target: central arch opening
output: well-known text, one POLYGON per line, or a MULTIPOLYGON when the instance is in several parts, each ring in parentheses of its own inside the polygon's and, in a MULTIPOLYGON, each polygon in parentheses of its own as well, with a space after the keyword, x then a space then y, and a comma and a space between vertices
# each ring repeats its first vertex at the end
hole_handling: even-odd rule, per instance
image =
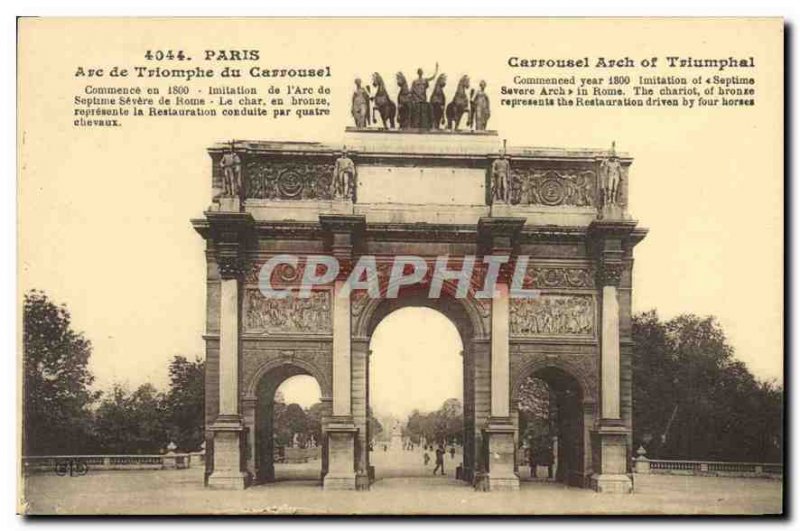
POLYGON ((409 304, 389 309, 382 314, 370 337, 369 394, 370 411, 373 419, 371 427, 370 462, 374 468, 376 482, 392 478, 436 477, 435 481, 456 480, 456 470, 463 464, 464 422, 465 345, 462 333, 451 318, 437 308, 409 304))

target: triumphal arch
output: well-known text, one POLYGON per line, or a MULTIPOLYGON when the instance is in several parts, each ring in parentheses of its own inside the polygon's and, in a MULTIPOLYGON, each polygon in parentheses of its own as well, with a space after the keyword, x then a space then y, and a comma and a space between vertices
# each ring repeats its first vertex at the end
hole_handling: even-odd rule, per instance
MULTIPOLYGON (((561 411, 558 416, 560 477, 568 483, 607 492, 630 492, 631 430, 631 280, 634 246, 646 235, 628 215, 629 156, 611 149, 553 149, 506 146, 495 131, 386 130, 348 127, 337 145, 308 142, 236 141, 209 147, 214 201, 202 218, 192 223, 206 242, 207 277, 206 370, 206 414, 207 486, 237 489, 273 479, 272 400, 279 383, 296 374, 312 375, 319 384, 327 414, 323 419, 322 483, 325 489, 368 489, 374 475, 369 452, 369 347, 371 335, 384 316, 404 306, 426 306, 439 310, 455 323, 463 342, 464 450, 461 479, 481 490, 517 489, 517 400, 523 381, 532 375, 545 380, 554 391, 561 411), (410 283, 393 280, 399 257, 416 257, 424 269, 410 283), (374 266, 366 274, 378 287, 350 289, 348 276, 363 263, 374 266), (340 266, 331 278, 314 258, 333 257, 340 266), (481 284, 491 274, 497 281, 488 298, 481 284), (301 295, 303 278, 323 279, 301 295), (462 286, 459 275, 469 260, 473 271, 462 286), (437 259, 451 272, 437 278, 437 259), (514 290, 525 289, 534 296, 515 297, 514 290), (281 296, 266 296, 264 283, 281 296)), ((401 274, 416 268, 408 259, 398 267, 401 274)))

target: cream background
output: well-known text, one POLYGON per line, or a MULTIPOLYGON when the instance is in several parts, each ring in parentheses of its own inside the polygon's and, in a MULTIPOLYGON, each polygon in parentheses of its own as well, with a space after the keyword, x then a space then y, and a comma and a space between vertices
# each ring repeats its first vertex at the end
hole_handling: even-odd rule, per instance
MULTIPOLYGON (((173 355, 202 353, 204 313, 203 241, 190 227, 188 219, 199 216, 210 201, 210 161, 203 150, 213 142, 230 138, 339 141, 348 124, 352 78, 379 70, 389 85, 397 69, 410 78, 419 65, 431 74, 436 60, 449 78, 448 99, 460 74, 470 73, 473 83, 486 78, 492 105, 491 127, 512 145, 607 148, 612 140, 635 157, 630 186, 631 213, 651 232, 635 252, 634 311, 656 308, 664 319, 682 312, 717 315, 737 353, 757 376, 782 381, 783 133, 782 21, 778 20, 583 20, 579 19, 249 20, 23 19, 19 26, 19 293, 38 287, 71 309, 74 326, 93 341, 92 368, 102 388, 114 381, 167 383, 166 363, 173 355), (263 66, 332 66, 333 112, 329 118, 271 120, 248 118, 126 120, 125 127, 114 129, 72 129, 71 98, 87 82, 71 77, 76 66, 144 65, 145 49, 186 49, 200 64, 200 51, 207 48, 258 48, 263 66), (755 55, 757 69, 722 73, 757 76, 758 107, 747 109, 630 109, 500 108, 498 89, 524 70, 506 68, 507 56, 547 57, 687 55, 702 56, 755 55)), ((396 330, 390 344, 421 329, 407 323, 396 330)), ((408 391, 401 381, 386 383, 387 392, 401 397, 408 391)), ((242 77, 241 84, 264 86, 268 82, 242 77)), ((219 85, 200 80, 195 86, 219 85)), ((646 73, 675 73, 660 69, 646 73)))

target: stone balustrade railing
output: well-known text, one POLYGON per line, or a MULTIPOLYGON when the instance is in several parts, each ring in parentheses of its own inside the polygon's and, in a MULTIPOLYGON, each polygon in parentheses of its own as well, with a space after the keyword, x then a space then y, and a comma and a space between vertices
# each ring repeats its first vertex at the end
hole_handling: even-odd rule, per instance
POLYGON ((305 463, 312 460, 320 459, 322 447, 305 448, 292 448, 288 447, 280 449, 275 457, 275 462, 286 463, 305 463))
POLYGON ((205 452, 196 453, 172 453, 153 455, 67 455, 45 456, 28 456, 22 458, 22 468, 23 474, 48 473, 57 473, 65 475, 77 470, 83 473, 87 471, 184 469, 204 462, 205 452))
POLYGON ((649 459, 641 455, 633 460, 634 473, 641 474, 700 475, 738 477, 781 477, 783 473, 783 463, 759 463, 735 462, 649 459))

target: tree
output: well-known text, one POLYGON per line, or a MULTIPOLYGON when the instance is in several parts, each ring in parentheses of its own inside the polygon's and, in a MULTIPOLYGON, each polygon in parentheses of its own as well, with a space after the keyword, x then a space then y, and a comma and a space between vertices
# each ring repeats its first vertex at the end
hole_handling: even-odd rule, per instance
POLYGON ((167 415, 164 405, 164 396, 150 384, 143 384, 130 394, 123 386, 115 385, 109 396, 104 397, 95 413, 95 436, 100 453, 113 454, 160 454, 169 442, 169 437, 166 424, 167 415))
POLYGON ((424 439, 431 441, 433 437, 433 431, 428 428, 427 415, 421 413, 419 410, 415 409, 412 412, 402 430, 402 435, 405 437, 410 437, 414 442, 419 443, 424 439))
POLYGON ((84 453, 89 445, 90 417, 90 407, 99 395, 90 389, 94 379, 88 368, 88 363, 91 353, 91 343, 82 334, 71 330, 71 314, 64 305, 57 306, 41 291, 33 290, 24 295, 23 322, 23 451, 25 455, 63 454, 84 453))
POLYGON ((531 375, 523 381, 519 393, 519 409, 532 417, 543 418, 547 418, 550 413, 550 390, 547 384, 542 380, 531 375))
POLYGON ((293 443, 295 434, 298 434, 298 443, 302 445, 310 435, 308 418, 306 413, 302 407, 295 403, 286 405, 282 403, 276 402, 273 411, 273 429, 277 446, 289 446, 293 443))
POLYGON ((526 443, 536 456, 548 454, 551 448, 552 438, 555 434, 555 419, 551 419, 551 392, 549 386, 542 380, 533 376, 529 376, 522 383, 519 394, 519 425, 520 443, 526 443))
POLYGON ((309 438, 313 436, 313 440, 317 445, 321 445, 323 440, 322 431, 322 419, 325 414, 325 406, 320 401, 310 406, 306 411, 308 422, 308 432, 309 438))
POLYGON ((374 416, 372 408, 368 406, 368 422, 369 426, 368 431, 369 435, 373 440, 379 437, 383 431, 383 427, 380 421, 374 416))
POLYGON ((633 385, 634 443, 646 445, 649 457, 743 461, 777 461, 781 460, 782 430, 782 389, 774 384, 759 382, 740 361, 735 360, 723 330, 714 318, 685 314, 663 323, 653 310, 633 317, 633 385))
POLYGON ((452 398, 445 401, 437 411, 428 413, 422 413, 418 410, 414 410, 410 416, 403 430, 403 435, 409 437, 414 441, 418 443, 424 439, 429 443, 463 443, 463 408, 461 403, 458 399, 452 398))
POLYGON ((436 437, 448 443, 457 443, 461 444, 463 440, 463 407, 460 400, 452 398, 445 401, 437 413, 437 430, 436 437))
POLYGON ((199 449, 204 439, 204 426, 205 362, 198 358, 193 362, 182 356, 175 356, 171 362, 169 368, 170 386, 165 400, 166 418, 170 439, 175 443, 180 451, 195 451, 199 449))

